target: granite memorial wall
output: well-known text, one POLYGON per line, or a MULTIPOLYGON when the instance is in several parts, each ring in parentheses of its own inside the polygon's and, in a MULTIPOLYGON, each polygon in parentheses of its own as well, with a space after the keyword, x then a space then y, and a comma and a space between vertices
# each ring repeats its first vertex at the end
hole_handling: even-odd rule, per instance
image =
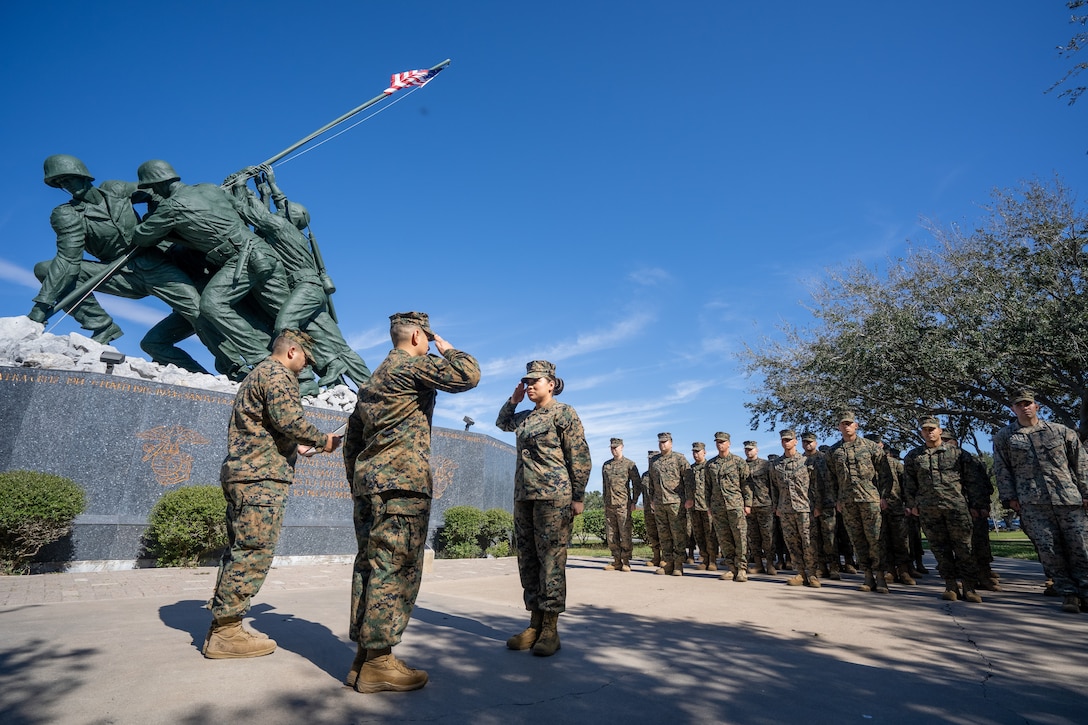
MULTIPOLYGON (((42 551, 41 561, 135 560, 143 554, 142 536, 151 508, 164 493, 186 485, 218 485, 220 465, 225 455, 227 423, 234 397, 229 394, 94 373, 0 367, 0 470, 29 469, 65 476, 81 484, 87 495, 87 508, 76 520, 71 537, 42 551)), ((341 452, 299 459, 277 556, 340 555, 355 553, 351 496, 344 474, 341 452)), ((459 505, 512 510, 515 448, 487 435, 435 427, 432 438, 434 485, 430 540, 448 507, 459 505)), ((345 423, 348 413, 337 410, 306 407, 307 417, 322 430, 331 431, 345 423)))

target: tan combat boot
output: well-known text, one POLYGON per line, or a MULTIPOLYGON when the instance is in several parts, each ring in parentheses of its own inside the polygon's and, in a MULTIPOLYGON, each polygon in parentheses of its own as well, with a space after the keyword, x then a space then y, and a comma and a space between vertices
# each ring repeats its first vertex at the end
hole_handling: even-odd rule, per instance
POLYGON ((718 567, 716 561, 713 559, 709 559, 705 569, 708 571, 717 571, 718 567))
POLYGON ((557 630, 557 625, 558 613, 552 612, 543 612, 543 622, 540 635, 532 649, 532 653, 537 656, 551 656, 561 648, 560 641, 557 630))
POLYGON ((958 601, 959 597, 959 588, 957 580, 953 579, 945 579, 946 589, 941 595, 941 599, 947 601, 958 601))
POLYGON ((767 574, 773 576, 778 574, 778 571, 775 566, 772 560, 768 557, 765 570, 767 574))
POLYGON ((742 566, 738 566, 736 571, 733 575, 733 581, 738 582, 747 582, 748 580, 747 572, 746 567, 742 566))
POLYGON ((975 603, 982 603, 982 597, 977 593, 972 585, 966 583, 964 584, 963 597, 964 601, 975 603))
POLYGON ((879 593, 887 593, 889 592, 887 576, 885 572, 881 571, 874 577, 875 581, 875 585, 872 590, 879 593))
POLYGON ((866 569, 864 573, 864 580, 862 584, 857 587, 858 591, 867 592, 871 592, 876 586, 876 582, 873 571, 870 569, 866 569))
POLYGON ((832 562, 830 566, 830 571, 829 578, 832 580, 841 580, 841 577, 839 563, 836 559, 836 561, 832 562))
POLYGON ((786 580, 786 584, 790 586, 802 586, 805 582, 805 577, 801 572, 791 577, 786 580))
POLYGON ((906 585, 916 585, 916 580, 911 575, 909 571, 909 567, 905 565, 899 565, 895 567, 896 579, 899 583, 906 585))
POLYGON ((355 684, 355 691, 362 693, 371 693, 387 691, 402 692, 420 689, 428 683, 428 676, 425 671, 413 669, 395 658, 390 647, 368 650, 366 662, 362 666, 355 684))
POLYGON ((543 618, 543 612, 538 610, 531 610, 531 624, 520 633, 507 639, 506 645, 509 649, 518 651, 530 649, 536 642, 540 634, 543 618))
POLYGON ((805 583, 809 586, 815 588, 819 588, 823 586, 819 578, 813 573, 809 573, 806 579, 805 583))
POLYGON ((631 568, 628 560, 621 563, 620 572, 630 572, 631 568))
POLYGON ((683 568, 685 560, 681 557, 676 559, 673 566, 671 573, 672 576, 683 576, 683 568))
POLYGON ((357 645, 357 651, 348 674, 345 679, 344 684, 353 688, 358 678, 359 672, 366 661, 368 650, 361 645, 357 645))
POLYGON ((1071 613, 1078 613, 1080 610, 1080 601, 1078 596, 1074 595, 1065 595, 1063 598, 1063 603, 1060 609, 1064 612, 1071 613))
POLYGON ((615 559, 614 561, 604 566, 603 569, 605 571, 613 571, 622 569, 622 564, 619 559, 615 559))
POLYGON ((203 655, 209 659, 222 659, 247 658, 268 655, 276 649, 275 640, 257 636, 244 628, 240 617, 215 622, 210 629, 202 649, 203 655))

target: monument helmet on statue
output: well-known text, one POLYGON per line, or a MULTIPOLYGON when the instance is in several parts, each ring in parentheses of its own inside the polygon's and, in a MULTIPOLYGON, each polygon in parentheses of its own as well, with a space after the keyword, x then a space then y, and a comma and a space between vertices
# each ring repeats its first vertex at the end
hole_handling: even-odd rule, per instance
POLYGON ((90 173, 86 166, 79 158, 64 154, 56 154, 46 158, 44 162, 44 182, 51 187, 60 188, 59 180, 64 177, 73 176, 82 177, 94 182, 94 178, 90 173))
POLYGON ((180 176, 168 162, 161 160, 154 159, 145 162, 140 165, 137 170, 138 180, 138 186, 141 188, 149 187, 157 183, 180 180, 180 176))

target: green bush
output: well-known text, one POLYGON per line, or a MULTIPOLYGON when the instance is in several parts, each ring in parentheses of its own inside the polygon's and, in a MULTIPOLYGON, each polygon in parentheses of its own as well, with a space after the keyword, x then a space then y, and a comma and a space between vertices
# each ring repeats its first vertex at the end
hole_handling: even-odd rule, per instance
POLYGON ((443 524, 438 533, 438 551, 444 555, 455 547, 463 554, 458 556, 449 556, 446 558, 469 558, 462 553, 469 549, 468 544, 478 552, 481 548, 479 542, 485 522, 485 514, 477 508, 472 506, 455 506, 446 510, 443 520, 443 524))
POLYGON ((606 526, 605 511, 602 509, 586 509, 582 515, 582 521, 583 531, 585 538, 592 537, 597 537, 600 541, 605 541, 606 535, 606 526))
POLYGON ((629 515, 631 516, 633 531, 633 538, 634 538, 646 543, 646 531, 645 512, 642 510, 636 510, 629 515))
POLYGON ((585 531, 584 524, 584 514, 578 514, 573 517, 571 527, 570 537, 571 541, 577 540, 579 543, 584 545, 587 541, 588 535, 585 531))
POLYGON ((84 491, 72 480, 50 474, 23 470, 0 473, 0 572, 7 574, 26 571, 30 561, 42 547, 58 540, 70 532, 73 521, 86 508, 84 491))
POLYGON ((484 513, 484 521, 479 534, 479 543, 483 549, 487 550, 496 545, 503 543, 509 544, 512 539, 514 522, 512 514, 504 509, 492 508, 484 513))
POLYGON ((477 558, 481 556, 481 551, 478 545, 474 542, 460 542, 447 545, 442 551, 442 558, 452 559, 477 558))
POLYGON ((486 553, 494 557, 498 558, 510 556, 514 553, 509 540, 503 540, 494 544, 487 549, 486 553))
POLYGON ((165 494, 152 508, 149 518, 149 525, 144 535, 146 545, 160 566, 192 566, 214 557, 228 545, 225 516, 226 503, 220 486, 185 486, 165 494))

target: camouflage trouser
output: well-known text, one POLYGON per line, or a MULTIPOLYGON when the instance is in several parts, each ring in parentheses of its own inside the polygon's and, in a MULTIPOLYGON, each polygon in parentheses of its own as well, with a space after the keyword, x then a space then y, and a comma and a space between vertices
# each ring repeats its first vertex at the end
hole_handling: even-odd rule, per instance
POLYGON ((920 517, 926 533, 930 549, 937 560, 938 572, 944 580, 961 579, 967 586, 974 587, 980 578, 971 547, 971 521, 967 509, 946 509, 931 507, 920 507, 920 517))
POLYGON ((629 562, 632 554, 632 537, 633 529, 631 517, 626 503, 618 506, 611 505, 605 506, 607 544, 614 559, 624 562, 629 562))
POLYGON ((1065 506, 1021 503, 1020 515, 1025 529, 1031 537, 1044 570, 1054 580, 1054 588, 1062 595, 1076 595, 1088 599, 1088 519, 1082 506, 1065 506))
POLYGON ((573 516, 570 502, 550 500, 528 500, 514 502, 514 528, 520 579, 523 590, 523 600, 527 610, 560 613, 565 611, 566 587, 565 569, 567 558, 567 550, 573 516))
POLYGON ((910 560, 907 523, 905 513, 902 504, 896 505, 892 504, 883 512, 882 533, 884 540, 884 550, 886 559, 881 568, 884 569, 907 564, 910 560))
POLYGON ((785 562, 787 558, 792 559, 792 555, 785 540, 782 523, 779 517, 773 517, 772 521, 773 529, 773 550, 776 561, 785 562))
POLYGON ((778 518, 780 522, 784 541, 790 555, 794 568, 800 573, 804 572, 814 576, 817 571, 817 561, 811 538, 810 525, 810 513, 805 511, 796 512, 788 511, 780 511, 778 518))
POLYGON ((226 525, 229 545, 221 560, 211 608, 213 616, 217 621, 242 617, 248 609, 251 598, 259 592, 273 561, 274 550, 282 525, 290 484, 280 481, 260 481, 241 483, 221 483, 226 502, 226 525))
POLYGON ((742 509, 728 508, 722 505, 712 503, 711 513, 715 532, 722 551, 723 558, 727 564, 733 566, 736 571, 747 570, 747 518, 742 509))
POLYGON ((682 504, 676 503, 663 503, 654 501, 654 509, 661 548, 661 552, 663 564, 674 564, 678 561, 682 563, 686 556, 686 547, 687 534, 685 524, 680 514, 682 504))
POLYGON ((680 519, 684 529, 683 546, 685 559, 689 556, 694 556, 696 543, 693 534, 693 526, 690 509, 685 508, 684 504, 680 504, 679 511, 680 519))
POLYGON ((758 560, 764 558, 774 558, 774 517, 772 508, 768 506, 753 506, 748 517, 748 557, 758 560))
POLYGON ((835 541, 838 554, 844 557, 846 563, 851 563, 855 557, 855 552, 846 527, 845 518, 842 512, 836 511, 836 526, 835 541))
POLYGON ((857 553, 859 566, 867 570, 879 571, 884 559, 882 536, 882 518, 879 502, 843 502, 842 509, 844 523, 849 537, 857 553))
POLYGON ((693 509, 689 510, 689 515, 692 525, 692 534, 695 540, 703 564, 716 562, 718 549, 717 540, 710 519, 709 511, 693 509))
POLYGON ((644 520, 646 532, 646 543, 651 547, 653 559, 660 559, 660 538, 656 521, 656 516, 653 510, 644 506, 644 520))
POLYGON ((358 550, 353 568, 349 635, 351 640, 368 649, 380 649, 398 644, 411 616, 418 593, 423 570, 425 548, 431 504, 431 498, 400 491, 388 491, 377 495, 354 494, 354 521, 358 550))
POLYGON ((989 535, 989 523, 987 515, 981 515, 972 519, 972 550, 980 575, 991 572, 991 564, 994 559, 992 553, 989 535))
POLYGON ((836 510, 832 507, 828 509, 821 509, 820 516, 810 516, 810 536, 814 554, 820 564, 838 563, 838 556, 835 539, 836 519, 836 510))
POLYGON ((922 542, 921 520, 919 516, 907 516, 908 540, 908 545, 911 563, 921 564, 924 553, 922 542))

